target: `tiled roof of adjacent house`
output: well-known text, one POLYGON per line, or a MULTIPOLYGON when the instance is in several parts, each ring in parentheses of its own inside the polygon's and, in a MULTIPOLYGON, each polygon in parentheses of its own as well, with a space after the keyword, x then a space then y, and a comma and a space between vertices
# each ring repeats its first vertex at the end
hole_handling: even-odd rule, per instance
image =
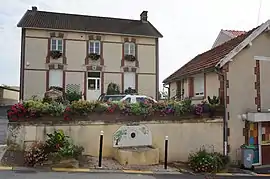
POLYGON ((229 53, 244 40, 257 28, 255 28, 247 32, 228 41, 218 46, 203 53, 198 55, 183 66, 171 75, 164 80, 163 83, 167 83, 177 78, 180 78, 191 74, 195 74, 200 72, 206 69, 214 68, 216 64, 229 53))
POLYGON ((246 33, 246 31, 232 30, 223 30, 226 31, 232 34, 236 37, 238 36, 246 33))
POLYGON ((39 11, 35 8, 26 12, 20 21, 17 26, 24 28, 31 28, 54 29, 60 29, 78 31, 102 32, 107 33, 113 33, 131 35, 135 35, 157 37, 162 37, 162 35, 149 21, 143 22, 140 20, 122 19, 118 18, 102 17, 82 15, 62 13, 51 12, 39 11))

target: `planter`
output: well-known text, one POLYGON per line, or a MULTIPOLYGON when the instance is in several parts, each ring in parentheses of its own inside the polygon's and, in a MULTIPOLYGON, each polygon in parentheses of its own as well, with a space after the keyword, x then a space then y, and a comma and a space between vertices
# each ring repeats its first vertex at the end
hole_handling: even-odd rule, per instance
POLYGON ((50 51, 50 56, 54 59, 60 59, 58 58, 62 57, 62 53, 59 51, 50 51))
POLYGON ((136 57, 133 55, 125 55, 124 58, 125 60, 133 62, 136 61, 136 57))
POLYGON ((100 57, 100 55, 95 53, 91 53, 87 56, 92 60, 97 61, 100 57))

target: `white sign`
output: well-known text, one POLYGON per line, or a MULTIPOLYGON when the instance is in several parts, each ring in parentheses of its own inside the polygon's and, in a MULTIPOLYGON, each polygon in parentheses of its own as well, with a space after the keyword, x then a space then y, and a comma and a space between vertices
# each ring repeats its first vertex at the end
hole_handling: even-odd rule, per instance
POLYGON ((121 126, 113 135, 113 147, 130 147, 147 146, 151 146, 152 144, 152 135, 150 130, 144 125, 134 125, 130 126, 126 125, 125 126, 121 126))

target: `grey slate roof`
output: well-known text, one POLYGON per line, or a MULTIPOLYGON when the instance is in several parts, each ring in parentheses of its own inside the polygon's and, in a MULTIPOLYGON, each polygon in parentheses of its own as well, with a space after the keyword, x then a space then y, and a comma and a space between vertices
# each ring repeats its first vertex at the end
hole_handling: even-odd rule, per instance
POLYGON ((102 17, 81 15, 51 12, 41 11, 35 10, 27 10, 26 12, 20 21, 17 26, 24 28, 33 28, 56 29, 62 29, 71 30, 99 32, 110 33, 117 33, 131 35, 136 35, 156 37, 163 37, 162 35, 149 21, 145 23, 139 20, 123 19, 118 18, 102 17))

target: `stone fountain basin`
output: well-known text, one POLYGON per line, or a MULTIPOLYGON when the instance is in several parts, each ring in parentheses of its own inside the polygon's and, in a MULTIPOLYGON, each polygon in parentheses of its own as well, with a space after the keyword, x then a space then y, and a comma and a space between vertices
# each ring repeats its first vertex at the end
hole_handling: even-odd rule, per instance
POLYGON ((114 151, 114 159, 115 159, 122 165, 152 165, 159 164, 159 149, 151 146, 139 146, 137 147, 129 147, 115 148, 114 151))

